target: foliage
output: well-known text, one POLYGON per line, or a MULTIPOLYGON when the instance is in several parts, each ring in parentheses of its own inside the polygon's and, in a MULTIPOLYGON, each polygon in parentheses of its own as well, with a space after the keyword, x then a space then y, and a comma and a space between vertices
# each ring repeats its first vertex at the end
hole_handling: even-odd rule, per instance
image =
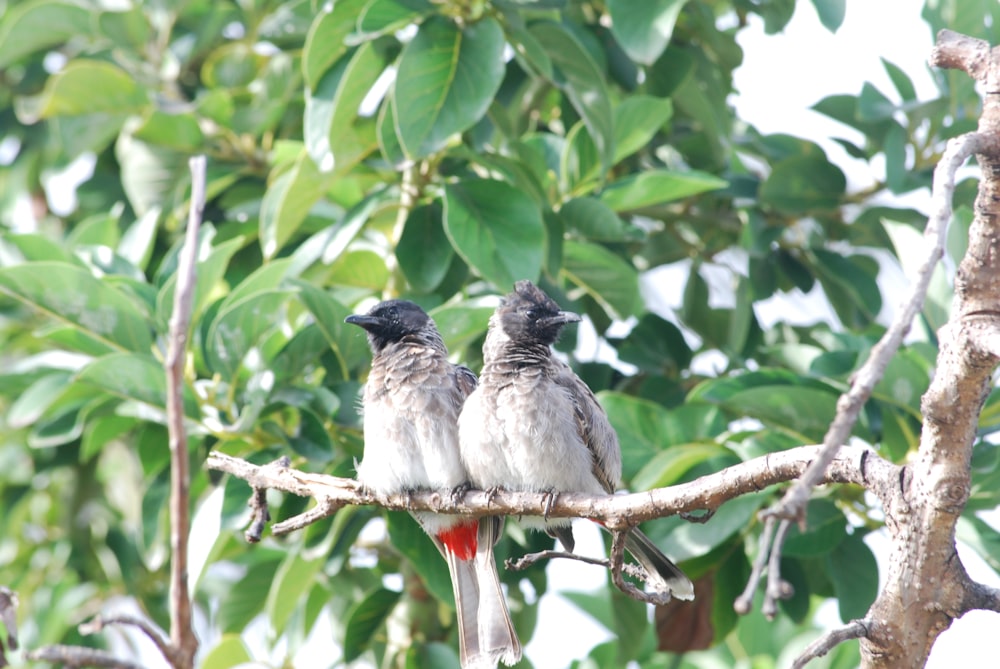
MULTIPOLYGON (((203 667, 224 667, 252 658, 280 666, 305 645, 306 635, 321 618, 332 620, 337 648, 328 663, 404 655, 406 667, 456 666, 452 605, 445 566, 407 516, 351 508, 288 539, 248 547, 241 536, 249 490, 239 481, 218 481, 199 467, 210 448, 262 462, 293 454, 298 466, 349 477, 363 450, 356 400, 370 357, 363 337, 342 320, 373 297, 405 296, 432 310, 451 351, 475 369, 493 297, 521 277, 538 281, 565 305, 587 315, 619 361, 591 360, 572 333, 560 344, 598 393, 623 441, 627 487, 645 489, 691 479, 756 455, 820 440, 852 372, 884 329, 878 317, 894 300, 877 283, 880 263, 907 266, 924 218, 917 210, 885 204, 886 198, 927 188, 943 139, 973 128, 978 102, 971 83, 959 73, 935 73, 938 95, 918 100, 910 77, 884 62, 895 90, 828 96, 814 108, 846 126, 839 142, 851 156, 872 164, 875 183, 850 190, 842 169, 813 140, 762 134, 740 122, 727 100, 743 56, 736 37, 754 15, 779 32, 790 19, 795 2, 660 0, 0 1, 0 579, 22 597, 23 645, 102 642, 75 631, 97 602, 125 595, 165 628, 167 583, 164 570, 168 481, 162 358, 187 199, 187 157, 204 152, 210 159, 184 411, 189 419, 196 524, 191 576, 203 620, 203 667), (834 323, 788 321, 789 313, 763 318, 774 299, 798 291, 829 302, 834 323), (69 166, 92 163, 93 171, 72 193, 61 192, 53 175, 69 166)), ((850 487, 823 491, 811 506, 809 529, 789 539, 784 570, 796 591, 773 624, 756 614, 738 620, 730 607, 743 587, 757 527, 755 513, 773 492, 747 497, 724 506, 709 523, 651 522, 646 530, 708 588, 697 604, 672 613, 710 631, 701 642, 713 648, 686 656, 680 666, 659 649, 696 650, 689 637, 678 645, 644 608, 611 591, 572 594, 571 601, 616 634, 591 650, 589 663, 638 667, 782 664, 808 638, 820 602, 837 598, 842 618, 863 612, 874 597, 877 575, 863 535, 879 529, 879 515, 850 487)), ((854 435, 901 462, 916 447, 922 395, 936 354, 935 331, 947 317, 951 294, 942 273, 909 344, 892 362, 854 435)), ((977 446, 966 540, 997 564, 997 535, 971 512, 997 506, 996 447, 977 446)), ((933 29, 948 28, 1000 42, 1000 11, 991 2, 929 2, 923 15, 933 29)), ((502 575, 523 641, 530 640, 546 589, 543 567, 502 575)), ((549 541, 510 524, 497 559, 537 549, 549 541)), ((836 31, 845 11, 844 0, 812 0, 825 26, 836 31)), ((982 437, 1000 427, 996 392, 983 409, 982 437)), ((959 187, 957 223, 969 224, 974 185, 959 187)), ((305 501, 273 499, 279 519, 303 511, 305 501)), ((843 646, 826 666, 854 666, 856 650, 843 646)), ((963 253, 960 225, 948 252, 953 260, 963 253)))

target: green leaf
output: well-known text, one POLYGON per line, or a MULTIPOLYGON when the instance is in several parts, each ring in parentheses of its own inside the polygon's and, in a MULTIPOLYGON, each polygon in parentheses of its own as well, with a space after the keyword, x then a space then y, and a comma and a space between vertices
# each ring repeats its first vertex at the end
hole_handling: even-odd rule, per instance
POLYGON ((520 279, 537 280, 541 270, 544 239, 544 231, 541 213, 535 202, 527 195, 504 182, 493 180, 475 179, 445 185, 444 212, 445 232, 457 252, 473 269, 501 290, 506 290, 520 279))
POLYGON ((442 221, 443 213, 440 201, 436 200, 430 204, 414 208, 407 217, 402 234, 396 247, 396 255, 401 269, 411 287, 418 293, 428 293, 434 290, 444 278, 454 255, 454 251, 445 232, 442 221))
POLYGON ((385 58, 371 43, 365 43, 348 57, 343 58, 323 75, 312 94, 307 94, 304 121, 304 138, 307 150, 320 171, 344 173, 377 148, 374 123, 369 119, 359 119, 359 106, 387 65, 385 58))
POLYGON ((351 286, 376 291, 381 290, 389 280, 389 271, 382 253, 369 249, 349 250, 340 255, 336 261, 330 268, 327 278, 331 283, 346 286, 351 286))
POLYGON ((648 0, 638 3, 628 0, 608 0, 607 5, 612 21, 612 32, 618 42, 632 60, 647 65, 653 64, 660 56, 669 43, 678 15, 688 0, 648 0))
POLYGON ((107 283, 97 279, 87 271, 75 266, 56 262, 38 262, 0 269, 0 289, 60 322, 69 325, 99 342, 110 351, 126 351, 147 352, 152 345, 151 324, 147 316, 141 313, 132 301, 107 283))
POLYGON ((15 429, 28 426, 38 421, 58 397, 69 381, 70 373, 59 371, 40 377, 18 396, 9 406, 6 412, 5 420, 6 424, 15 429))
POLYGON ((322 6, 312 23, 304 46, 301 66, 303 75, 309 90, 314 91, 324 74, 348 49, 345 39, 354 28, 356 20, 368 0, 337 0, 337 2, 322 6))
POLYGON ((225 669, 250 663, 253 659, 239 634, 228 634, 222 636, 212 649, 207 652, 199 661, 199 666, 205 669, 225 669))
POLYGON ((670 556, 675 562, 705 555, 728 540, 735 534, 747 532, 752 526, 758 510, 772 498, 769 492, 763 491, 743 496, 720 507, 709 523, 690 523, 674 518, 662 520, 656 523, 648 523, 643 527, 654 542, 670 547, 670 556))
POLYGON ((880 58, 883 66, 897 91, 904 102, 914 102, 917 98, 916 90, 913 83, 909 76, 899 67, 884 58, 880 58))
POLYGON ((562 90, 585 124, 601 158, 602 171, 606 172, 614 162, 615 150, 614 141, 615 137, 613 112, 603 73, 590 54, 570 31, 561 25, 550 21, 543 21, 532 24, 529 29, 531 34, 545 50, 553 66, 553 83, 562 90))
POLYGON ((812 252, 815 262, 815 271, 832 305, 843 322, 848 326, 865 325, 876 318, 882 306, 881 292, 876 281, 877 273, 877 266, 869 268, 864 262, 867 257, 845 257, 837 253, 815 248, 812 252))
POLYGON ((614 317, 624 319, 639 312, 641 306, 641 298, 638 282, 638 273, 633 265, 602 246, 590 243, 568 240, 564 243, 562 272, 575 284, 581 288, 614 317))
POLYGON ((247 354, 256 347, 265 333, 281 325, 283 308, 288 299, 290 292, 286 290, 266 290, 254 294, 233 304, 221 307, 209 328, 206 343, 206 361, 213 372, 223 374, 226 379, 232 378, 243 364, 247 354))
POLYGON ((434 17, 423 23, 415 36, 404 48, 399 60, 397 77, 394 85, 395 123, 402 148, 409 158, 421 158, 441 149, 451 136, 469 128, 483 117, 499 88, 505 70, 502 55, 505 42, 501 28, 494 19, 488 18, 460 29, 444 18, 434 17))
POLYGON ((688 367, 694 355, 677 325, 649 312, 642 315, 639 321, 626 338, 618 342, 612 341, 618 351, 619 359, 649 372, 670 375, 675 375, 688 367))
POLYGON ((34 1, 9 3, 0 24, 0 68, 4 68, 26 55, 51 47, 74 37, 89 34, 91 26, 91 16, 86 7, 74 2, 62 0, 38 0, 34 1))
POLYGON ((843 23, 846 12, 846 0, 812 0, 818 16, 823 26, 832 33, 835 33, 843 23))
POLYGON ((116 250, 117 254, 141 270, 146 268, 152 255, 155 241, 157 226, 161 212, 156 209, 152 209, 141 216, 124 231, 116 250))
POLYGON ((34 102, 31 109, 38 118, 47 118, 98 113, 126 114, 140 110, 148 103, 145 92, 128 73, 110 62, 79 59, 70 61, 63 69, 48 79, 44 91, 34 102))
POLYGON ((880 121, 891 119, 896 111, 896 105, 890 100, 880 91, 867 81, 863 86, 859 97, 857 110, 860 120, 865 121, 880 121))
POLYGON ((624 223, 613 210, 601 201, 591 197, 580 197, 568 201, 559 209, 559 215, 563 222, 566 229, 574 230, 585 238, 602 241, 621 241, 627 236, 627 229, 624 223))
MULTIPOLYGON (((725 419, 715 407, 699 406, 688 406, 670 410, 652 401, 616 392, 602 391, 598 397, 619 437, 622 449, 625 480, 632 480, 640 470, 665 449, 670 450, 674 447, 713 437, 725 428, 725 419)), ((632 484, 638 489, 649 489, 648 482, 655 477, 651 474, 632 484)))
POLYGON ((826 564, 837 598, 841 620, 845 622, 864 617, 878 593, 878 564, 871 550, 856 533, 847 537, 826 557, 826 564))
POLYGON ((292 281, 298 291, 298 298, 312 314, 314 318, 341 364, 344 379, 348 378, 350 370, 356 368, 370 357, 365 337, 356 327, 344 323, 344 319, 353 312, 320 288, 303 281, 292 281))
MULTIPOLYGON (((218 624, 224 634, 239 634, 263 609, 267 600, 269 589, 274 581, 277 570, 281 562, 281 555, 263 553, 259 554, 255 551, 255 558, 247 568, 245 574, 222 595, 218 613, 218 624)), ((245 508, 246 483, 239 481, 242 503, 245 508)), ((238 480, 234 477, 229 479, 229 483, 238 480)))
POLYGON ((171 209, 171 197, 179 197, 190 181, 188 170, 188 155, 173 149, 144 142, 133 136, 131 131, 132 125, 131 120, 119 136, 115 146, 115 156, 119 163, 121 184, 136 215, 141 216, 154 209, 171 209))
POLYGON ((830 499, 814 499, 809 502, 806 513, 807 530, 803 533, 797 525, 792 527, 787 536, 782 552, 782 556, 799 557, 814 557, 828 554, 840 544, 847 536, 847 519, 830 499))
POLYGON ((302 601, 315 582, 316 574, 320 572, 325 562, 323 558, 315 559, 307 559, 295 553, 291 553, 282 562, 276 573, 268 594, 266 609, 271 627, 275 634, 282 635, 292 615, 301 605, 302 601))
POLYGON ((288 443, 292 450, 316 464, 324 464, 331 461, 334 456, 334 446, 326 427, 324 423, 316 413, 299 407, 299 423, 296 432, 289 436, 288 443))
POLYGON ((276 178, 269 186, 261 203, 260 220, 260 243, 263 254, 266 259, 274 257, 296 231, 305 219, 310 209, 322 195, 326 187, 326 180, 317 168, 307 151, 303 150, 291 168, 276 178))
POLYGON ((1000 571, 1000 533, 989 524, 974 515, 963 515, 958 519, 956 529, 956 537, 971 548, 996 571, 1000 571))
POLYGON ((765 422, 774 424, 803 435, 807 443, 815 443, 821 440, 834 416, 839 394, 836 389, 818 380, 799 376, 783 370, 766 369, 730 377, 707 380, 691 390, 687 402, 709 402, 742 416, 750 416, 765 422))
MULTIPOLYGON (((212 248, 208 255, 196 263, 196 283, 192 309, 192 319, 195 323, 203 312, 208 302, 213 296, 219 283, 223 278, 233 256, 241 247, 243 240, 235 237, 212 248)), ((177 278, 176 267, 169 276, 157 296, 157 313, 162 325, 166 326, 172 310, 177 278)))
POLYGON ((654 456, 632 479, 630 487, 637 491, 654 489, 669 486, 680 481, 681 477, 696 465, 716 457, 733 455, 732 451, 716 444, 703 443, 699 444, 685 444, 670 447, 654 456))
MULTIPOLYGON (((81 370, 77 376, 77 380, 100 388, 109 394, 123 399, 140 402, 161 411, 166 412, 166 378, 163 366, 149 354, 121 353, 107 355, 97 359, 81 370)), ((192 390, 185 386, 183 390, 184 413, 188 418, 196 419, 200 417, 199 404, 192 390)))
POLYGON ((373 39, 379 36, 392 33, 418 21, 423 16, 428 14, 434 6, 424 0, 368 0, 357 21, 357 32, 347 38, 348 43, 356 43, 373 39))
POLYGON ((434 309, 430 312, 449 350, 456 351, 463 349, 484 334, 487 328, 488 320, 493 311, 493 307, 479 307, 463 305, 449 305, 434 309))
POLYGON ((645 171, 622 178, 607 186, 600 195, 600 200, 616 211, 628 211, 670 202, 728 186, 727 182, 710 174, 696 171, 678 172, 661 169, 654 169, 645 171))
POLYGON ((135 138, 147 143, 159 145, 191 153, 196 153, 202 150, 205 139, 195 115, 191 113, 167 113, 153 108, 133 132, 135 138))
POLYGON ((774 165, 771 173, 760 187, 759 198, 762 204, 793 214, 800 214, 815 210, 832 209, 839 205, 846 188, 846 178, 840 169, 822 157, 806 156, 794 156, 781 161, 774 165))
POLYGON ((246 87, 255 80, 268 61, 268 57, 254 50, 250 43, 243 41, 225 43, 211 52, 207 57, 201 67, 201 79, 208 88, 226 89, 238 89, 246 87))
POLYGON ((626 98, 615 108, 614 115, 615 141, 615 164, 646 146, 671 117, 673 109, 670 99, 644 95, 633 95, 626 98))
POLYGON ((431 540, 416 521, 409 514, 400 512, 388 512, 385 517, 390 538, 393 544, 411 564, 424 583, 430 593, 440 601, 450 607, 454 607, 454 599, 447 565, 431 540))
POLYGON ((401 593, 383 588, 379 588, 369 594, 352 608, 348 614, 344 636, 344 662, 351 662, 359 657, 367 649, 376 633, 382 626, 401 597, 401 593))

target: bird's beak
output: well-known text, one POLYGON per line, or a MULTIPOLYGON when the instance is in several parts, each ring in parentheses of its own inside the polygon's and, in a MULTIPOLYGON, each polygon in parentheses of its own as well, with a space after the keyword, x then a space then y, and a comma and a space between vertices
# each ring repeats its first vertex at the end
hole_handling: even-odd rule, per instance
POLYGON ((345 323, 357 325, 367 330, 381 325, 381 321, 379 318, 367 315, 351 315, 345 318, 345 323))
POLYGON ((541 318, 541 323, 544 327, 559 326, 564 325, 568 323, 581 321, 581 316, 573 312, 561 311, 556 314, 556 315, 542 319, 541 318))

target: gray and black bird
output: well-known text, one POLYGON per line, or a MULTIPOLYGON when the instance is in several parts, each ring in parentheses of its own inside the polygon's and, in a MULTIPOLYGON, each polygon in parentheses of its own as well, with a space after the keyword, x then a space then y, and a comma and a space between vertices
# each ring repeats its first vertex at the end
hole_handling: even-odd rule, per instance
MULTIPOLYGON (((356 473, 361 484, 379 493, 389 494, 420 489, 457 489, 469 481, 459 453, 457 420, 464 401, 477 385, 476 377, 468 368, 450 363, 446 347, 432 319, 417 304, 402 300, 388 300, 375 305, 367 314, 347 316, 346 322, 365 328, 374 359, 363 394, 364 454, 356 473)), ((519 661, 522 650, 508 613, 493 556, 493 548, 502 526, 499 518, 480 519, 416 511, 412 514, 433 540, 448 563, 456 603, 462 668, 494 669, 500 660, 509 665, 519 661)))
MULTIPOLYGON (((618 485, 623 471, 618 437, 592 391, 564 362, 554 357, 551 349, 565 324, 581 320, 577 314, 561 310, 553 300, 529 280, 518 281, 491 317, 483 351, 483 365, 478 386, 466 401, 458 422, 461 453, 471 482, 476 488, 556 493, 569 492, 612 494, 618 485)), ((627 534, 626 547, 647 572, 649 587, 680 599, 693 599, 693 585, 685 574, 636 528, 627 534)), ((523 525, 546 531, 559 538, 569 551, 574 550, 570 519, 523 518, 523 525)))

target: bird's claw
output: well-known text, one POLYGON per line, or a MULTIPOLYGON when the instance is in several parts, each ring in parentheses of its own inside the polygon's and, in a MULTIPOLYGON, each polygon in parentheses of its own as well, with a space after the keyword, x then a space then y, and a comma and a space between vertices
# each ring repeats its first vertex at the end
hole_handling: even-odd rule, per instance
POLYGON ((466 481, 455 486, 450 493, 450 498, 452 502, 457 504, 468 491, 472 489, 472 485, 470 482, 466 481))
POLYGON ((543 517, 547 520, 559 496, 559 492, 553 489, 549 489, 543 492, 543 517))

